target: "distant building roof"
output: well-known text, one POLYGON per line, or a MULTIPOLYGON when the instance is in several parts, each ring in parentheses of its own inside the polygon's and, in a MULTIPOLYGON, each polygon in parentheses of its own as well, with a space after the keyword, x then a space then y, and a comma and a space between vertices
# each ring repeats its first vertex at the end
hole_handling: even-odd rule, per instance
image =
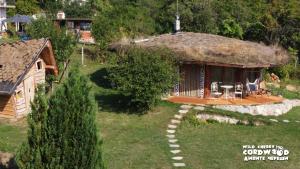
POLYGON ((24 77, 42 53, 45 61, 49 65, 51 65, 55 68, 52 70, 55 75, 58 71, 54 57, 50 41, 46 39, 37 39, 39 40, 20 41, 13 43, 5 43, 0 45, 0 94, 11 94, 17 86, 23 79, 24 77), (43 50, 47 48, 49 50, 43 50))
POLYGON ((2 21, 2 22, 6 22, 21 23, 31 23, 32 17, 25 15, 21 15, 17 14, 14 16, 9 18, 2 21))
POLYGON ((89 18, 66 18, 62 19, 52 19, 55 21, 93 21, 93 19, 89 18))

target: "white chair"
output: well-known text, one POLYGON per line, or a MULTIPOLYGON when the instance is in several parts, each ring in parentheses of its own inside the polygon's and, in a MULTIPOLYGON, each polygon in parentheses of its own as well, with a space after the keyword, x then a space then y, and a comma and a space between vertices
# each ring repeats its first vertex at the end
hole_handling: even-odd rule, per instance
POLYGON ((257 79, 253 82, 249 82, 249 80, 247 77, 246 81, 247 93, 250 94, 256 94, 258 92, 259 86, 259 79, 257 79))
POLYGON ((243 95, 243 84, 239 82, 238 81, 235 85, 234 99, 235 97, 236 99, 236 95, 240 95, 240 99, 242 99, 243 95))
POLYGON ((223 93, 219 92, 218 86, 218 82, 212 82, 211 85, 211 95, 215 97, 215 98, 219 98, 222 94, 223 93))

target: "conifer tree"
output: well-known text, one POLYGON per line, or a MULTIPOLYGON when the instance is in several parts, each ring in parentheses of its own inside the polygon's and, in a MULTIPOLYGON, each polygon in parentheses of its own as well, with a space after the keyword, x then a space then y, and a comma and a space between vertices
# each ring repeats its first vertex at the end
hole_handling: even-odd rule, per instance
POLYGON ((98 137, 95 121, 95 113, 97 109, 96 103, 94 98, 91 94, 91 88, 86 77, 82 76, 77 69, 70 72, 68 79, 56 90, 54 94, 50 96, 49 101, 40 102, 41 98, 37 97, 32 105, 32 112, 29 118, 29 123, 28 142, 23 145, 18 155, 17 161, 20 168, 41 169, 57 169, 55 168, 64 169, 100 169, 104 168, 100 147, 101 143, 98 137), (40 114, 46 112, 44 116, 40 114), (47 110, 47 103, 49 107, 47 110))

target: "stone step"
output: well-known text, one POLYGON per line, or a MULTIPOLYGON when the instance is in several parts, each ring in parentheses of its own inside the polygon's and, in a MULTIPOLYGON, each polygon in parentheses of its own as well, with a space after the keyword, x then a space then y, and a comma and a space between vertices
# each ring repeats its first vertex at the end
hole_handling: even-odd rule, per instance
POLYGON ((175 138, 175 135, 171 135, 173 134, 169 135, 165 135, 169 138, 175 138))
POLYGON ((180 156, 176 156, 176 157, 171 158, 174 160, 182 160, 184 158, 180 156))
POLYGON ((185 167, 186 166, 185 163, 173 163, 173 166, 176 167, 185 167))
POLYGON ((180 124, 181 121, 173 119, 172 118, 171 123, 176 124, 180 124))
POLYGON ((181 105, 180 108, 186 110, 190 109, 194 106, 186 105, 181 105))
POLYGON ((175 139, 169 139, 169 142, 171 143, 175 143, 179 140, 175 139))
POLYGON ((177 144, 170 144, 168 145, 172 148, 178 148, 181 147, 177 144))
POLYGON ((181 120, 183 116, 181 115, 174 114, 176 115, 173 116, 177 119, 181 120))
POLYGON ((291 122, 288 120, 283 120, 283 122, 287 123, 291 122))
POLYGON ((177 131, 175 130, 166 130, 168 133, 173 134, 177 131))
POLYGON ((177 154, 181 152, 181 150, 171 150, 170 152, 174 154, 177 154))
POLYGON ((175 125, 170 124, 169 123, 168 128, 175 129, 178 127, 175 125))
POLYGON ((192 109, 203 111, 205 108, 206 107, 201 106, 197 106, 192 109))
POLYGON ((275 119, 270 119, 270 121, 277 122, 279 121, 275 119))
POLYGON ((181 114, 185 114, 189 111, 187 110, 179 110, 178 112, 181 114))

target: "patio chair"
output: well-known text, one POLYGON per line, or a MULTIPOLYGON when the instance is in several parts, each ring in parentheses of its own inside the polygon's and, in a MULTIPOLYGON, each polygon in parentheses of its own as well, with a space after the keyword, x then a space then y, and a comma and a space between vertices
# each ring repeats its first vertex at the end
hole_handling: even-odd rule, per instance
POLYGON ((248 77, 246 80, 247 94, 257 94, 259 87, 259 79, 257 79, 253 82, 249 82, 249 81, 248 77))
POLYGON ((222 94, 223 93, 219 92, 218 82, 212 82, 211 85, 211 95, 215 97, 215 98, 219 98, 222 94))
POLYGON ((236 95, 240 95, 240 99, 242 99, 243 95, 243 84, 241 82, 237 82, 235 85, 234 98, 236 98, 236 95))

